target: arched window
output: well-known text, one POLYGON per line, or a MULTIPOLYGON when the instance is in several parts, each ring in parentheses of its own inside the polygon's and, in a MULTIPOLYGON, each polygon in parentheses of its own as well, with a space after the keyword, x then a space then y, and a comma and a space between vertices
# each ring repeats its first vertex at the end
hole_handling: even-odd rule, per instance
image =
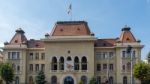
POLYGON ((131 63, 129 61, 127 64, 127 70, 131 70, 131 63))
POLYGON ((113 76, 109 77, 109 84, 113 84, 113 77, 111 77, 113 76))
POLYGON ((81 80, 83 84, 87 84, 87 77, 86 76, 82 76, 81 79, 81 80))
POLYGON ((33 84, 33 77, 31 75, 29 78, 29 84, 33 84))
POLYGON ((68 58, 67 56, 67 61, 71 61, 72 60, 70 56, 68 58))
POLYGON ((96 81, 97 83, 95 84, 101 84, 101 77, 99 76, 98 75, 96 81))
POLYGON ((18 75, 15 79, 15 84, 19 84, 19 78, 18 75))
POLYGON ((52 76, 51 79, 51 84, 57 84, 57 77, 56 76, 52 76))
POLYGON ((59 68, 60 70, 64 70, 64 58, 62 57, 60 57, 59 62, 59 68))
POLYGON ((82 70, 87 70, 87 58, 86 57, 82 57, 81 63, 82 67, 82 70))
POLYGON ((54 70, 57 70, 57 59, 58 58, 54 57, 52 59, 52 68, 50 69, 54 70))
POLYGON ((127 77, 125 75, 123 78, 123 84, 127 84, 127 77))
POLYGON ((74 70, 79 70, 79 58, 77 57, 75 57, 74 62, 74 70))

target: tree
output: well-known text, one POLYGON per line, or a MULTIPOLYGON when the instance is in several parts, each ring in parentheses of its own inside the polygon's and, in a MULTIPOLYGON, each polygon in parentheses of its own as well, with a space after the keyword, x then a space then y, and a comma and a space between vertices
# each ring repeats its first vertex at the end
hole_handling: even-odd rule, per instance
POLYGON ((141 63, 143 62, 139 63, 135 65, 133 70, 134 72, 133 73, 134 77, 140 80, 141 82, 141 84, 148 84, 146 83, 150 81, 150 65, 145 63, 141 63))
POLYGON ((45 77, 45 75, 43 71, 39 71, 38 75, 36 77, 36 84, 46 84, 45 77))
POLYGON ((89 82, 89 84, 96 84, 96 80, 93 76, 89 82))
POLYGON ((77 84, 83 84, 83 82, 81 81, 77 84))
POLYGON ((14 71, 11 65, 12 64, 6 63, 4 63, 0 65, 1 66, 0 71, 0 75, 2 79, 7 83, 5 84, 11 84, 9 83, 13 82, 14 75, 14 71))
POLYGON ((147 56, 148 63, 150 63, 150 51, 147 56))

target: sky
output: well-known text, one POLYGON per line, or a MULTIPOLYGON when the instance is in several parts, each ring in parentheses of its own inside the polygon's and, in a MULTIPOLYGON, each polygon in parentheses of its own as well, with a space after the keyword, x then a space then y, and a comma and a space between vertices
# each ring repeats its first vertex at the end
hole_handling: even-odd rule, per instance
POLYGON ((3 46, 3 43, 7 41, 9 42, 15 33, 15 29, 21 28, 26 32, 25 35, 26 35, 28 39, 39 39, 43 38, 46 33, 50 33, 56 21, 69 21, 71 17, 71 16, 67 14, 68 8, 71 3, 72 5, 72 20, 77 21, 87 21, 91 31, 94 33, 96 37, 101 38, 114 38, 119 37, 121 33, 121 29, 126 25, 130 26, 132 32, 136 38, 141 40, 141 44, 145 46, 142 50, 142 59, 146 58, 147 54, 150 50, 150 37, 149 39, 150 33, 150 0, 0 0, 0 46, 3 46))

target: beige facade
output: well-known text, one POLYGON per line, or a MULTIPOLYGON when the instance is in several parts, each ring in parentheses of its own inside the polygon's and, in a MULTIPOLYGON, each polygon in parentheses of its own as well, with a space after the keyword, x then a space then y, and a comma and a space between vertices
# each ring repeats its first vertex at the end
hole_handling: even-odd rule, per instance
MULTIPOLYGON (((68 21, 63 22, 57 22, 54 27, 50 34, 46 34, 45 37, 40 40, 36 40, 32 39, 28 40, 27 39, 24 34, 24 31, 21 29, 16 30, 16 33, 9 43, 5 43, 4 49, 4 60, 10 62, 13 66, 15 70, 15 79, 14 84, 30 84, 35 83, 37 73, 41 70, 45 71, 46 80, 48 84, 78 84, 81 80, 85 84, 89 82, 92 77, 95 77, 98 84, 106 83, 107 80, 109 80, 109 84, 130 84, 131 72, 131 62, 130 57, 133 56, 133 64, 138 63, 141 59, 141 50, 143 46, 140 43, 140 41, 137 41, 134 36, 131 32, 129 27, 124 27, 121 32, 120 38, 104 39, 99 39, 95 37, 88 27, 87 22, 83 21, 68 21), (132 47, 131 53, 129 54, 126 52, 128 45, 131 45, 132 47)), ((140 84, 139 80, 134 79, 135 84, 140 84)))

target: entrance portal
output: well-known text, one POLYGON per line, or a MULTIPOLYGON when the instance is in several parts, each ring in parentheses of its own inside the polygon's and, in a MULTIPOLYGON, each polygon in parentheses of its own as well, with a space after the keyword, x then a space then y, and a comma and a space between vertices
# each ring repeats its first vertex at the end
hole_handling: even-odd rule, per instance
POLYGON ((74 84, 74 81, 72 77, 68 76, 64 79, 64 84, 74 84))

